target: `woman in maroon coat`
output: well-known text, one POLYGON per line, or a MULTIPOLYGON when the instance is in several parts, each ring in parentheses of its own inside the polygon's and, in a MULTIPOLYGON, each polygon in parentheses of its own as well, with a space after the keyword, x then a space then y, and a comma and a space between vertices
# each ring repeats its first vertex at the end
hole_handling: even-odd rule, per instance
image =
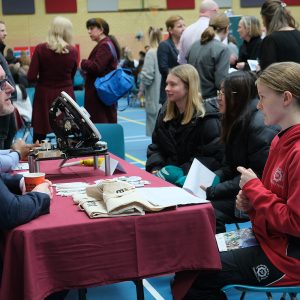
POLYGON ((47 133, 53 132, 49 122, 49 110, 54 100, 60 95, 61 91, 65 91, 73 98, 75 98, 73 88, 73 80, 77 67, 77 51, 75 47, 71 46, 72 36, 72 25, 71 21, 63 17, 58 16, 54 18, 51 25, 46 43, 37 44, 31 62, 27 76, 29 81, 37 81, 34 98, 32 118, 32 125, 34 130, 33 141, 45 139, 47 133))
POLYGON ((102 77, 116 68, 120 57, 120 49, 118 43, 115 38, 109 35, 109 26, 107 22, 100 18, 94 18, 88 20, 86 24, 90 38, 97 43, 97 44, 90 54, 88 59, 83 59, 81 62, 81 68, 85 73, 85 99, 84 101, 86 110, 89 112, 92 122, 97 123, 117 123, 117 112, 116 105, 108 106, 102 103, 98 97, 94 86, 94 82, 97 77, 102 77), (109 45, 115 50, 116 58, 113 54, 109 45))

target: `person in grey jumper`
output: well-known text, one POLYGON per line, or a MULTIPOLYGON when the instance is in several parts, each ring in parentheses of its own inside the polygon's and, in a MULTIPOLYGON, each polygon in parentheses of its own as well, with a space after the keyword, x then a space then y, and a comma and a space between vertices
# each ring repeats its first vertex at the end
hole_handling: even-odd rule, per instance
POLYGON ((229 67, 230 52, 227 46, 221 42, 227 37, 229 26, 229 18, 223 13, 214 16, 210 19, 208 28, 203 33, 201 37, 200 42, 198 41, 193 44, 188 54, 188 63, 194 66, 197 70, 199 74, 202 94, 203 99, 213 98, 217 96, 217 92, 220 88, 220 83, 228 73, 229 67))

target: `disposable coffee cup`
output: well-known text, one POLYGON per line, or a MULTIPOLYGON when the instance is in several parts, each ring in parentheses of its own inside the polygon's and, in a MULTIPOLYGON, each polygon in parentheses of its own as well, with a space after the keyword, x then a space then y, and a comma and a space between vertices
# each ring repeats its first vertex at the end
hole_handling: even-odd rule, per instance
POLYGON ((45 173, 25 173, 24 175, 23 173, 25 183, 26 191, 29 192, 33 190, 36 186, 44 182, 45 180, 45 173))

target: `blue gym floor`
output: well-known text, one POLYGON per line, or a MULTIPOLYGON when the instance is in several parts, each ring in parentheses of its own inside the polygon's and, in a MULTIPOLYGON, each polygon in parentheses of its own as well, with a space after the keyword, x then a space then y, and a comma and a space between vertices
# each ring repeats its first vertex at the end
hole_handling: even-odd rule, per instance
MULTIPOLYGON (((123 111, 118 111, 118 122, 124 127, 126 160, 140 168, 144 168, 146 159, 146 150, 148 145, 151 141, 151 138, 145 136, 145 110, 137 105, 130 106, 123 111)), ((87 300, 136 300, 136 293, 135 284, 130 281, 110 285, 88 288, 87 293, 87 300)), ((170 300, 172 299, 170 287, 170 281, 173 275, 169 275, 153 278, 147 278, 144 282, 144 286, 145 300, 170 300)), ((251 293, 247 293, 245 300, 263 300, 267 299, 266 294, 251 293)), ((229 300, 238 300, 240 296, 240 292, 233 290, 227 294, 229 300)), ((65 299, 68 300, 78 300, 78 294, 77 290, 72 290, 65 299)), ((273 300, 279 300, 281 296, 280 294, 273 294, 273 300)), ((122 99, 120 106, 123 109, 126 105, 126 101, 122 99)), ((236 228, 230 225, 226 230, 233 230, 236 228)), ((31 142, 29 138, 26 142, 31 142)), ((245 226, 249 225, 247 222, 245 226)))

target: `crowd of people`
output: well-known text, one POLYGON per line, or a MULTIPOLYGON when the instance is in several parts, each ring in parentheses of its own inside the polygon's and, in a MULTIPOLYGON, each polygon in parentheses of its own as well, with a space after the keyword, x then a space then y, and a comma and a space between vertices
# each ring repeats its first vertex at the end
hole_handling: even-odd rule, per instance
MULTIPOLYGON (((237 27, 242 43, 238 50, 229 33, 229 17, 224 13, 220 13, 218 5, 214 0, 202 0, 200 6, 198 20, 186 28, 182 15, 172 15, 165 22, 168 38, 162 42, 162 28, 150 26, 149 31, 149 47, 140 53, 139 61, 135 63, 129 48, 123 48, 122 66, 132 69, 138 97, 145 99, 146 123, 146 134, 153 138, 147 150, 146 171, 182 188, 192 163, 195 158, 216 174, 218 180, 211 186, 202 186, 215 211, 217 233, 226 231, 225 224, 250 221, 259 245, 220 253, 222 267, 220 271, 201 271, 183 300, 220 300, 227 299, 221 288, 227 284, 274 285, 300 285, 300 212, 298 202, 300 162, 300 142, 298 135, 300 120, 300 37, 296 22, 285 3, 280 0, 265 0, 260 10, 266 37, 262 36, 263 29, 258 18, 254 16, 242 16, 237 27), (257 69, 253 71, 248 60, 258 60, 257 69), (229 72, 230 67, 236 68, 235 72, 229 72)), ((84 105, 93 123, 117 123, 117 104, 107 106, 99 100, 94 83, 96 78, 106 75, 120 65, 121 51, 118 41, 110 32, 109 24, 103 18, 92 18, 86 21, 86 28, 91 40, 96 43, 88 58, 82 59, 78 67, 78 54, 73 44, 73 25, 69 19, 60 16, 53 18, 46 41, 37 45, 31 59, 23 52, 18 60, 10 48, 4 58, 4 41, 7 35, 5 23, 0 21, 0 185, 2 195, 0 209, 0 229, 10 229, 48 212, 52 196, 51 182, 47 181, 39 185, 30 193, 26 193, 22 176, 7 174, 22 159, 26 159, 31 148, 36 146, 52 131, 49 121, 48 112, 54 100, 64 91, 74 98, 73 79, 78 68, 84 77, 85 100, 84 105), (16 108, 34 129, 33 139, 36 144, 26 144, 22 141, 12 142, 16 132, 15 112, 16 108), (25 105, 28 101, 25 86, 34 85, 35 91, 32 113, 26 114, 30 108, 25 105)), ((46 299, 63 299, 68 291, 62 291, 46 299)))

